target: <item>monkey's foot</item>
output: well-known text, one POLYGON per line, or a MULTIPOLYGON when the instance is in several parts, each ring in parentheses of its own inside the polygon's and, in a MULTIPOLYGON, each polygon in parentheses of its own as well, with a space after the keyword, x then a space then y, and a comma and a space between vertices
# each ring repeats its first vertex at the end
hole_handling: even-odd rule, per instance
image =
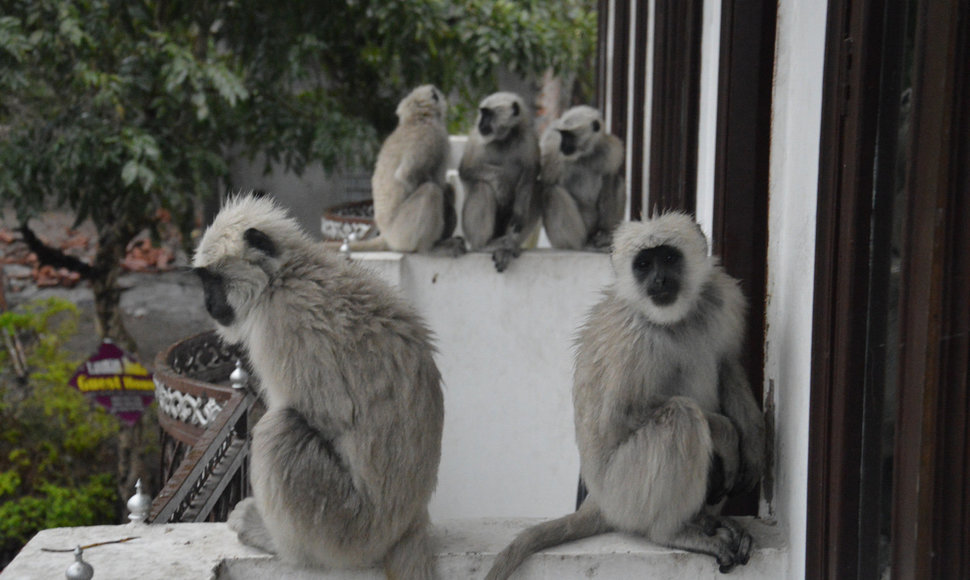
POLYGON ((720 573, 727 573, 737 565, 744 565, 748 563, 753 544, 753 540, 749 533, 732 518, 716 516, 708 516, 708 521, 701 525, 707 528, 713 527, 713 531, 710 535, 716 536, 726 539, 730 557, 723 562, 721 557, 717 557, 720 573))
POLYGON ((609 251, 612 244, 612 233, 601 230, 599 230, 590 238, 589 245, 593 250, 605 252, 605 251, 609 251))
POLYGON ((249 497, 238 502, 233 510, 228 516, 227 525, 230 529, 236 532, 240 542, 246 545, 257 548, 272 554, 276 554, 276 549, 259 513, 254 498, 249 497))
POLYGON ((465 254, 467 250, 464 239, 460 236, 456 236, 438 241, 434 246, 431 251, 434 254, 438 254, 445 255, 456 258, 465 254))
POLYGON ((707 514, 701 514, 676 538, 669 544, 674 547, 709 554, 715 557, 720 573, 728 573, 738 565, 744 565, 748 562, 753 545, 752 537, 743 527, 731 518, 724 516, 718 516, 707 514))
POLYGON ((735 551, 731 553, 729 558, 716 557, 720 573, 729 573, 737 565, 745 565, 748 563, 753 542, 751 537, 747 532, 742 530, 742 534, 738 537, 735 551))

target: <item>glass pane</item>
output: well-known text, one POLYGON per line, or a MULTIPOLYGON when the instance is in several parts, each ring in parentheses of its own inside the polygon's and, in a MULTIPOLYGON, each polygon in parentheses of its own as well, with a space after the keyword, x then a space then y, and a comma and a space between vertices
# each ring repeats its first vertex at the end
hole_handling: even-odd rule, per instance
POLYGON ((897 385, 899 342, 899 298, 903 224, 905 220, 905 188, 911 113, 912 109, 911 84, 912 55, 914 32, 910 15, 915 2, 908 0, 898 0, 885 5, 886 33, 884 40, 876 157, 874 172, 873 213, 870 253, 873 269, 870 285, 870 299, 866 396, 862 484, 861 523, 860 578, 891 578, 891 541, 893 460, 897 411, 897 385))

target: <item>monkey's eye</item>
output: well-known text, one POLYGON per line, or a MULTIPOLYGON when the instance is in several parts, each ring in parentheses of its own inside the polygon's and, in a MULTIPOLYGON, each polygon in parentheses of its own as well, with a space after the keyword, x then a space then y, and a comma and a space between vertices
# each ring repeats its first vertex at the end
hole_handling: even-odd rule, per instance
POLYGON ((437 93, 438 92, 433 89, 431 89, 432 97, 433 101, 437 103, 439 101, 439 97, 437 93))
POLYGON ((681 263, 683 256, 679 250, 671 246, 663 245, 655 247, 642 249, 634 258, 632 264, 634 273, 638 280, 642 282, 650 273, 658 269, 669 273, 677 271, 681 268, 681 263))
POLYGON ((600 123, 598 120, 594 120, 592 124, 592 128, 593 132, 599 132, 600 128, 600 123))
POLYGON ((653 261, 653 254, 642 250, 634 260, 633 265, 634 269, 641 272, 645 272, 651 268, 653 261))

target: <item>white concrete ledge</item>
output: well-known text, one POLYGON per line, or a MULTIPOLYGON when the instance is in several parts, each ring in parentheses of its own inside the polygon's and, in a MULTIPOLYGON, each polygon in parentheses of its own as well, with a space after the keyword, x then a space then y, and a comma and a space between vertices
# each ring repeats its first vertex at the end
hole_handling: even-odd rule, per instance
MULTIPOLYGON (((378 570, 328 571, 294 568, 256 550, 241 545, 224 524, 175 524, 171 525, 135 525, 48 529, 37 534, 0 576, 4 580, 29 580, 63 578, 74 557, 70 552, 44 552, 43 548, 62 549, 137 536, 130 541, 93 547, 85 551, 84 557, 94 568, 94 579, 185 580, 382 580, 386 577, 378 570)), ((656 546, 639 538, 618 534, 607 534, 563 545, 533 556, 517 571, 516 580, 613 579, 636 579, 643 580, 674 578, 707 579, 721 578, 713 558, 656 546)), ((539 521, 535 519, 477 519, 442 522, 434 527, 434 542, 438 555, 438 569, 441 580, 477 580, 483 578, 496 554, 522 529, 539 521)), ((749 563, 730 573, 733 578, 776 580, 783 578, 788 563, 783 531, 777 527, 746 518, 744 524, 754 537, 756 546, 749 563)))

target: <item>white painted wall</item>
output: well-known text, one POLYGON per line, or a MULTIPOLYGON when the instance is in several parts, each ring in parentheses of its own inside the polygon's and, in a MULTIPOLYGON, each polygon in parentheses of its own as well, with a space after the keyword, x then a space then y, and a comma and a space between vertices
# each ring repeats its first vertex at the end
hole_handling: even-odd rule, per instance
POLYGON ((445 382, 445 422, 439 484, 430 506, 432 520, 487 517, 552 517, 574 510, 580 463, 574 437, 572 398, 573 338, 588 309, 598 300, 601 289, 613 278, 607 254, 539 249, 524 252, 505 273, 496 273, 489 253, 472 253, 459 258, 360 252, 353 256, 401 289, 408 300, 422 313, 435 333, 439 351, 436 360, 445 382))
POLYGON ((813 0, 779 0, 771 138, 767 321, 765 391, 775 393, 777 435, 775 452, 776 480, 774 517, 787 527, 791 549, 788 578, 804 578, 808 470, 808 436, 817 187, 826 14, 826 3, 813 0))

